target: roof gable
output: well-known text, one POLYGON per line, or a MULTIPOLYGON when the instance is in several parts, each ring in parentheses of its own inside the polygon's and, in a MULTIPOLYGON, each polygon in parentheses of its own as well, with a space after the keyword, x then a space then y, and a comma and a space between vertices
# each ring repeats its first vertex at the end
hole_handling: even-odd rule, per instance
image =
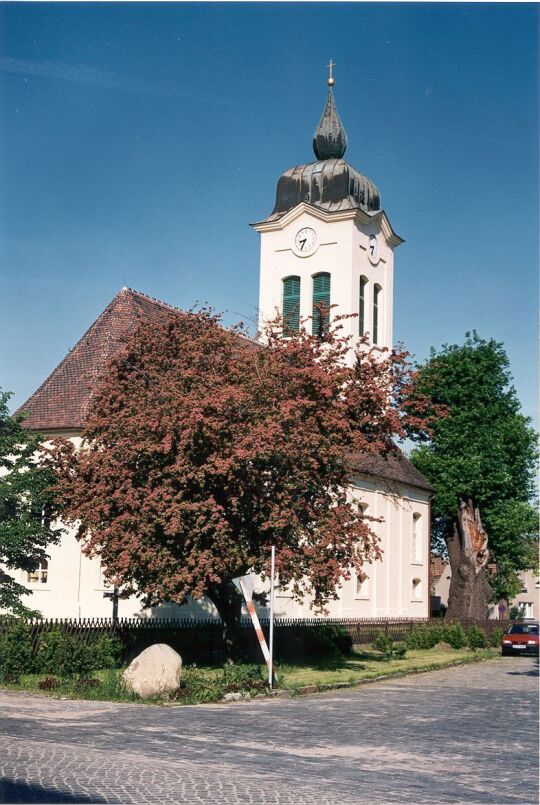
POLYGON ((180 310, 143 294, 124 287, 115 297, 72 349, 28 400, 18 409, 27 413, 24 425, 32 430, 48 432, 52 430, 77 430, 84 427, 92 395, 101 377, 113 358, 118 354, 123 340, 142 320, 157 321, 165 311, 181 314, 180 310))
MULTIPOLYGON (((123 288, 110 303, 61 362, 20 409, 28 414, 23 424, 31 430, 45 432, 83 430, 92 398, 100 379, 120 350, 125 337, 143 321, 156 322, 162 318, 164 312, 182 315, 184 311, 129 288, 123 288)), ((401 452, 396 455, 385 457, 364 453, 355 453, 350 456, 350 470, 427 490, 433 491, 431 486, 401 452)), ((246 338, 246 344, 254 347, 254 342, 246 338)))

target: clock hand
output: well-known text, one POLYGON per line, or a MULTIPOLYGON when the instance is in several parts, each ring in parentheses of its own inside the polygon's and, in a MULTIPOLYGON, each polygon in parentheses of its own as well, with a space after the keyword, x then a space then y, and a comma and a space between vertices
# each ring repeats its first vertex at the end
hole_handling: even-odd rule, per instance
POLYGON ((306 239, 304 239, 299 241, 301 245, 301 249, 302 251, 306 242, 306 239))

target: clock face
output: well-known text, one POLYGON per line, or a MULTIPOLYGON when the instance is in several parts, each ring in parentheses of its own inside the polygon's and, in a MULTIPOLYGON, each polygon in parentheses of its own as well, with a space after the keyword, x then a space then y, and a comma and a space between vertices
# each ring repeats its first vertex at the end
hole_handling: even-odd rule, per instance
POLYGON ((369 240, 368 250, 369 256, 372 261, 376 261, 378 258, 378 246, 377 239, 375 235, 370 235, 369 240))
POLYGON ((317 236, 315 231, 309 227, 304 227, 296 233, 294 244, 297 251, 303 255, 312 253, 317 245, 317 236))

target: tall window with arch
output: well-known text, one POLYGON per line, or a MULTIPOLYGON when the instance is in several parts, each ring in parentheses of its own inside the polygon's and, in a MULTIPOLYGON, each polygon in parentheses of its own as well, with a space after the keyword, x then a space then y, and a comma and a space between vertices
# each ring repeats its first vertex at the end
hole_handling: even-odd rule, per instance
POLYGON ((376 284, 373 290, 373 342, 375 345, 379 344, 379 337, 380 323, 379 319, 382 306, 382 289, 380 285, 376 284))
POLYGON ((420 513, 414 512, 412 520, 412 543, 411 550, 413 562, 422 562, 422 538, 421 517, 420 513))
POLYGON ((331 278, 330 273, 326 272, 321 272, 313 276, 313 314, 312 334, 321 336, 328 331, 329 324, 330 306, 331 278))
POLYGON ((283 325, 284 333, 300 330, 300 295, 301 281, 299 276, 291 276, 283 279, 283 298, 282 307, 283 325))
POLYGON ((367 289, 368 281, 366 277, 362 276, 360 277, 359 294, 359 335, 364 337, 366 330, 366 309, 367 289))
POLYGON ((366 573, 362 572, 356 573, 356 579, 355 598, 361 598, 368 599, 370 596, 369 582, 369 578, 366 573))

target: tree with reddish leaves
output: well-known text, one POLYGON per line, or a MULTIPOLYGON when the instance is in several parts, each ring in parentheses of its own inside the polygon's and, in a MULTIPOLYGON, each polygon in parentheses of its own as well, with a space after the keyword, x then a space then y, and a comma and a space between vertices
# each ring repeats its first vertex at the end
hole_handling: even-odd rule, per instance
POLYGON ((396 451, 394 439, 426 431, 421 399, 415 398, 405 353, 397 351, 378 356, 360 347, 349 362, 350 346, 337 325, 317 338, 301 331, 283 339, 279 321, 268 326, 263 345, 250 340, 238 329, 224 330, 217 315, 204 311, 183 314, 165 313, 161 324, 140 326, 113 363, 94 399, 80 451, 68 443, 57 444, 54 457, 58 481, 56 491, 65 521, 77 525, 87 553, 100 556, 109 580, 128 592, 142 594, 148 605, 208 596, 220 614, 229 653, 242 604, 232 580, 249 572, 267 574, 271 544, 276 546, 276 566, 281 585, 290 585, 297 599, 311 592, 315 607, 322 609, 353 569, 361 573, 362 563, 380 557, 378 542, 366 517, 350 497, 347 457, 352 451, 386 454, 396 451))

